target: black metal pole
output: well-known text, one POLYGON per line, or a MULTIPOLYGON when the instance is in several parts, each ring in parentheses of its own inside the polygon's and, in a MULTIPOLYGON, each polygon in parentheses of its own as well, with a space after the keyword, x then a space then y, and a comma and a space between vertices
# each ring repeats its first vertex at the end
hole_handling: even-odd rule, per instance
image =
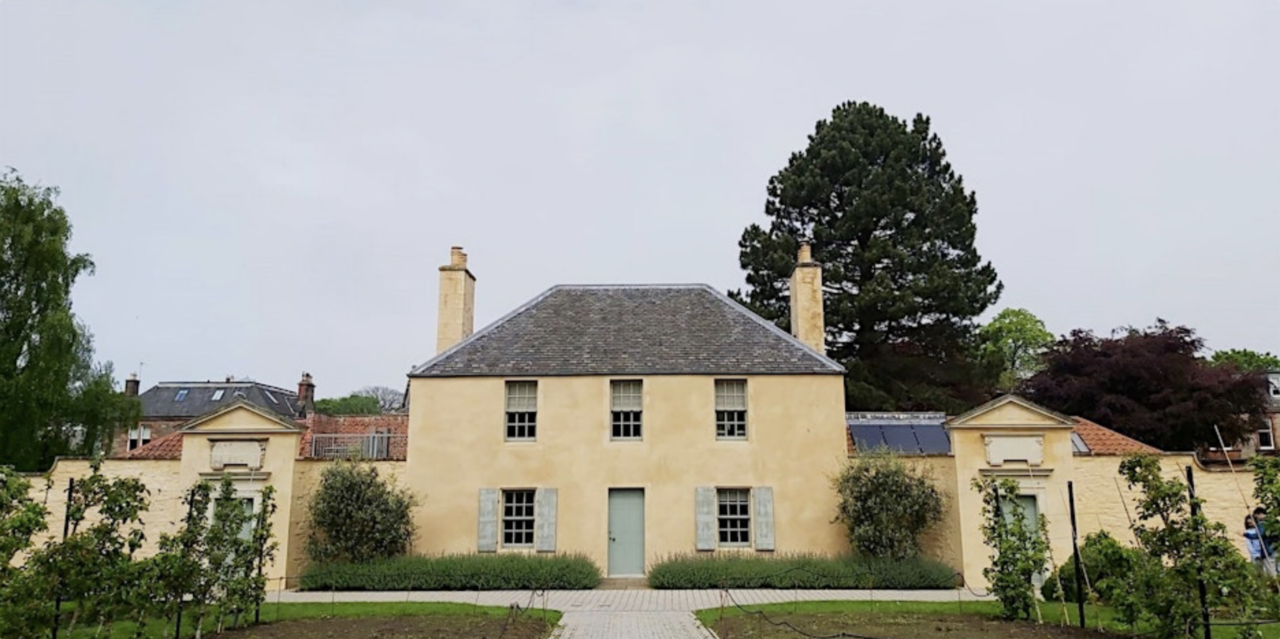
POLYGON ((1079 548, 1073 485, 1073 481, 1068 481, 1068 492, 1074 563, 1079 619, 1079 624, 1082 629, 1086 627, 1085 608, 1085 595, 1082 564, 1079 548))
MULTIPOLYGON (((1203 578, 1201 565, 1196 566, 1199 596, 1201 605, 1205 639, 1212 639, 1211 624, 1211 616, 1207 599, 1207 589, 1203 578)), ((1189 496, 1191 505, 1190 509, 1193 518, 1197 517, 1201 511, 1195 496, 1195 488, 1192 468, 1189 464, 1185 469, 1188 485, 1189 496)))
MULTIPOLYGON (((69 534, 70 526, 70 522, 69 515, 72 501, 75 482, 73 477, 69 479, 67 491, 67 499, 64 511, 64 523, 62 535, 62 539, 64 542, 69 534)), ((59 586, 55 596, 55 614, 52 632, 52 639, 57 639, 60 622, 60 611, 62 599, 61 595, 62 583, 61 573, 59 576, 59 586)))

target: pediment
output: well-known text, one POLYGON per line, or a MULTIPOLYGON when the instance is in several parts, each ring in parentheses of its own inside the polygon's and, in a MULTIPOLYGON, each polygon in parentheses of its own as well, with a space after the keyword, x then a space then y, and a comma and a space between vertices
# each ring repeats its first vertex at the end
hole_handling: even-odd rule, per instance
POLYGON ((991 428, 1046 429, 1075 428, 1075 420, 1015 395, 1005 395, 954 418, 947 423, 948 428, 991 428))
POLYGON ((265 434, 263 435, 301 433, 302 429, 297 424, 246 401, 238 401, 195 419, 180 427, 183 432, 189 434, 265 434))

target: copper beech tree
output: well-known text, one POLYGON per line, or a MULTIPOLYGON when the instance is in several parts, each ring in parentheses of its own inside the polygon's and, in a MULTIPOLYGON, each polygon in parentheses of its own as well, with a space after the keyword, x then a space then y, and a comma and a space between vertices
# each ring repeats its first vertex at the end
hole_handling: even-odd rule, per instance
POLYGON ((1144 329, 1126 328, 1102 338, 1089 331, 1076 330, 1054 343, 1043 356, 1043 369, 1024 383, 1021 393, 1046 407, 1101 423, 1125 435, 1166 451, 1190 451, 1219 446, 1215 425, 1228 446, 1244 441, 1265 425, 1265 380, 1256 373, 1244 372, 1233 366, 1215 366, 1199 356, 1205 345, 1192 329, 1158 320, 1155 325, 1144 329))

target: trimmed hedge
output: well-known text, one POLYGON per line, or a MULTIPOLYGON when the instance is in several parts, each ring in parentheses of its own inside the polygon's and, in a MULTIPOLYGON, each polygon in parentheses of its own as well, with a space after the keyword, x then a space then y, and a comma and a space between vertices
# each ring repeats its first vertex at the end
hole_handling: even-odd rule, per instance
POLYGON ((473 554, 430 557, 403 557, 356 564, 315 565, 307 568, 301 578, 300 589, 328 591, 508 590, 554 589, 573 590, 595 588, 601 581, 601 571, 590 559, 582 555, 570 554, 549 556, 514 554, 473 554))
POLYGON ((923 557, 895 560, 853 556, 826 556, 807 554, 768 556, 718 553, 703 555, 675 555, 655 565, 649 573, 649 585, 656 589, 766 588, 787 589, 869 589, 892 590, 921 589, 952 589, 959 585, 956 570, 943 563, 923 557))

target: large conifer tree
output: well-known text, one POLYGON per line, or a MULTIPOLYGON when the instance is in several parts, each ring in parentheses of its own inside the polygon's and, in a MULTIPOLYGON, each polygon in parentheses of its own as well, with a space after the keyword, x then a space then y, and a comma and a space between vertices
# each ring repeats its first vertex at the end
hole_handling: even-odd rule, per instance
POLYGON ((800 239, 811 240, 814 258, 824 266, 827 353, 848 367, 847 404, 851 410, 962 410, 986 399, 998 371, 987 370, 974 355, 975 318, 998 300, 1002 287, 994 268, 981 258, 974 246, 976 199, 948 163, 941 140, 930 131, 930 119, 920 114, 909 124, 872 104, 847 102, 836 107, 829 120, 819 120, 806 149, 792 155, 786 167, 769 180, 765 210, 769 225, 750 224, 740 239, 740 264, 746 271, 747 289, 730 293, 769 320, 789 330, 788 282, 800 239))

